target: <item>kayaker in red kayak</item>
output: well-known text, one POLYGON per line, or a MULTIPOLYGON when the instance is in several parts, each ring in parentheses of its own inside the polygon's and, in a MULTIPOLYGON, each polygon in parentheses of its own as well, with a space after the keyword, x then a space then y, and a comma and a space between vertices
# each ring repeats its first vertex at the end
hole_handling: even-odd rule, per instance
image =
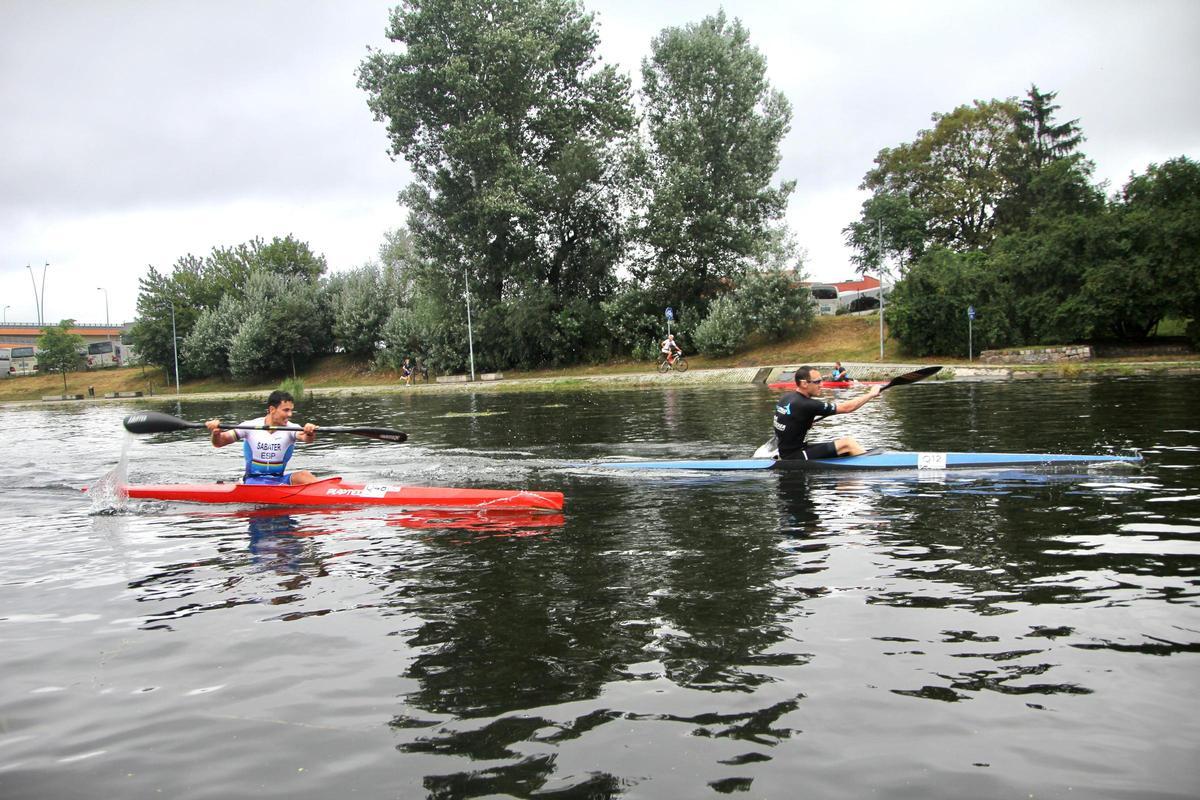
POLYGON ((833 382, 845 382, 851 380, 846 369, 842 365, 840 361, 836 361, 830 376, 829 380, 833 382))
POLYGON ((308 484, 318 480, 310 471, 302 470, 288 474, 284 471, 293 451, 295 442, 312 443, 319 426, 309 423, 302 427, 290 421, 294 411, 294 398, 289 392, 276 390, 267 398, 267 416, 240 423, 244 426, 263 426, 260 430, 220 430, 221 420, 209 419, 204 425, 209 429, 213 446, 219 448, 242 439, 244 447, 245 467, 243 483, 254 484, 308 484))
POLYGON ((828 416, 853 412, 879 395, 883 387, 873 386, 864 394, 853 399, 839 403, 816 400, 823 380, 818 370, 809 366, 801 366, 795 373, 796 390, 783 394, 776 403, 773 424, 779 459, 822 459, 862 454, 867 451, 852 437, 843 437, 832 441, 806 445, 805 439, 815 420, 828 416))

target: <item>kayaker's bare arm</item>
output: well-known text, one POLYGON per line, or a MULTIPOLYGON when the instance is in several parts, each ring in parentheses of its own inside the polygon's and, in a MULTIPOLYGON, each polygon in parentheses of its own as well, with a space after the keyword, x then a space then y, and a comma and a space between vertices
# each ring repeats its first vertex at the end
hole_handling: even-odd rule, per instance
POLYGON ((210 430, 212 446, 219 448, 236 441, 237 437, 235 431, 222 431, 219 427, 221 423, 219 419, 213 419, 206 421, 205 426, 210 430))
POLYGON ((838 414, 843 414, 855 411, 880 394, 882 387, 878 386, 874 386, 865 393, 851 400, 845 401, 837 404, 836 408, 838 414))

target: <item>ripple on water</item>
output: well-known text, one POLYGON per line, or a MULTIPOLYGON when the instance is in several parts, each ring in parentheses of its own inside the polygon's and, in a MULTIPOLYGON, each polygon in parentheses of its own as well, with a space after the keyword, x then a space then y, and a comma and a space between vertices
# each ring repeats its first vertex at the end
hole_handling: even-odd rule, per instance
MULTIPOLYGON (((0 560, 0 793, 8 797, 473 796, 701 796, 735 792, 772 797, 1194 796, 1200 703, 1194 690, 1200 639, 1195 428, 1200 380, 1179 386, 1133 381, 1117 403, 1105 383, 1045 381, 1034 405, 1024 384, 911 386, 847 418, 822 421, 822 430, 900 449, 1096 452, 1106 443, 1160 444, 1141 470, 918 475, 618 475, 572 467, 602 458, 732 457, 761 440, 772 398, 759 388, 636 391, 512 397, 474 395, 305 400, 304 415, 336 424, 381 424, 413 431, 413 443, 396 447, 327 438, 297 453, 296 466, 364 480, 555 489, 567 493, 566 511, 534 520, 400 510, 206 509, 153 502, 96 508, 75 484, 95 484, 125 461, 117 452, 121 408, 82 419, 22 411, 44 464, 0 463, 8 482, 5 559, 0 560)), ((237 471, 238 455, 182 434, 126 440, 132 480, 205 481, 237 471)), ((250 418, 260 403, 224 401, 161 408, 188 418, 250 418)))

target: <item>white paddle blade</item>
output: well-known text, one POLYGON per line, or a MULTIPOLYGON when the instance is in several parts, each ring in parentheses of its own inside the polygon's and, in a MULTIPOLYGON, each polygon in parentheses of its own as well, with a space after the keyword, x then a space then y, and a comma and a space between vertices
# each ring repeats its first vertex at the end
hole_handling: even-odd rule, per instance
POLYGON ((777 440, 773 437, 757 449, 753 455, 753 459, 778 459, 777 440))

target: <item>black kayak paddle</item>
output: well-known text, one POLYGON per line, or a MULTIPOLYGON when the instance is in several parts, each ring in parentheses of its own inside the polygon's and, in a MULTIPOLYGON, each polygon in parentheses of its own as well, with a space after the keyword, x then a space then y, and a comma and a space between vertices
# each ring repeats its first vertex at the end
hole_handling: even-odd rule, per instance
POLYGON ((942 366, 929 366, 899 375, 893 378, 885 385, 881 388, 880 392, 894 386, 911 384, 920 381, 933 375, 942 369, 942 366))
MULTIPOLYGON (((161 412, 145 411, 126 416, 123 423, 126 430, 136 434, 166 433, 190 429, 206 429, 205 423, 187 421, 161 412)), ((377 440, 399 443, 406 441, 407 433, 387 428, 321 426, 317 428, 320 433, 341 433, 361 436, 377 440)), ((276 430, 283 429, 262 425, 242 425, 223 423, 219 426, 221 430, 276 430)))
MULTIPOLYGON (((899 375, 893 378, 885 385, 880 388, 880 392, 892 387, 918 382, 935 374, 943 368, 940 366, 929 366, 899 375)), ((753 459, 778 458, 777 441, 774 436, 756 450, 753 459)))

